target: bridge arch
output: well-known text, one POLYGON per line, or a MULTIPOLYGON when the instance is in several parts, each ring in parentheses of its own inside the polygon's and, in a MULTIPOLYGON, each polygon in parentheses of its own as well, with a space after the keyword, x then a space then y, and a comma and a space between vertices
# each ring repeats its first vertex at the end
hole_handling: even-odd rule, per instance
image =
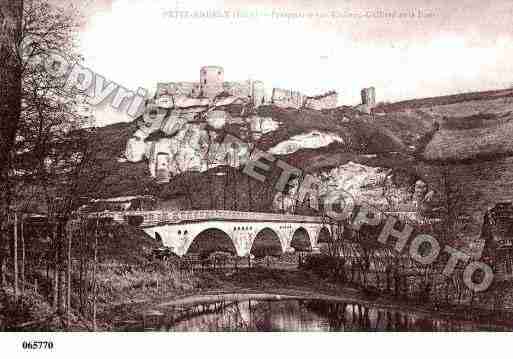
POLYGON ((294 248, 295 251, 311 251, 312 249, 312 245, 310 237, 307 230, 303 227, 298 227, 294 232, 291 239, 290 243, 290 247, 294 248))
POLYGON ((283 252, 283 247, 278 234, 276 231, 268 227, 264 227, 256 235, 251 247, 250 253, 257 258, 268 256, 280 256, 283 252))
POLYGON ((320 228, 317 239, 317 244, 326 244, 330 243, 331 239, 331 233, 329 229, 325 226, 324 226, 320 228))
POLYGON ((224 230, 217 228, 207 228, 196 235, 192 240, 185 254, 197 254, 204 257, 214 252, 226 252, 234 255, 238 253, 232 238, 224 230))

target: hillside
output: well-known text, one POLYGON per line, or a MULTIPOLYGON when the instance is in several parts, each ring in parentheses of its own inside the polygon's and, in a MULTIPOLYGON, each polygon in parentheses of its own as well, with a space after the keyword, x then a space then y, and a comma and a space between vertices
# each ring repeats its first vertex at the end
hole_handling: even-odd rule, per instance
MULTIPOLYGON (((240 108, 227 106, 220 125, 208 122, 206 129, 217 142, 222 142, 226 135, 230 134, 251 145, 270 152, 280 159, 309 173, 319 174, 342 168, 346 171, 364 171, 371 173, 377 168, 399 174, 411 182, 400 191, 411 191, 415 178, 421 178, 438 188, 437 172, 429 163, 469 160, 509 154, 513 149, 509 139, 513 128, 510 120, 513 106, 507 91, 497 91, 418 100, 389 105, 386 112, 377 112, 372 117, 346 106, 327 111, 284 109, 270 105, 259 107, 255 113, 247 118, 240 117, 240 108), (344 166, 350 163, 358 164, 364 167, 344 166)), ((205 128, 198 120, 190 121, 170 135, 156 130, 143 143, 147 155, 153 156, 164 147, 158 143, 171 143, 177 138, 182 139, 175 144, 177 151, 173 158, 178 159, 181 170, 172 175, 169 183, 157 183, 151 173, 156 160, 119 161, 124 157, 129 139, 140 129, 144 119, 130 123, 116 124, 99 129, 95 140, 99 158, 110 170, 109 176, 98 187, 94 197, 109 197, 142 194, 152 194, 161 199, 164 206, 176 208, 220 208, 244 210, 270 210, 277 194, 271 189, 280 174, 279 169, 273 169, 266 183, 249 180, 228 163, 210 167, 207 159, 200 157, 205 128), (189 163, 197 163, 188 169, 189 163), (191 152, 191 146, 198 149, 191 152)), ((358 178, 358 173, 345 173, 342 178, 358 178)))
POLYGON ((392 103, 380 104, 374 108, 374 113, 382 112, 389 113, 407 110, 413 110, 433 107, 436 108, 453 105, 461 105, 466 106, 472 103, 482 103, 486 101, 503 100, 513 97, 513 89, 501 89, 503 90, 498 90, 475 92, 471 92, 458 94, 425 98, 408 100, 392 103))
POLYGON ((440 129, 434 133, 434 135, 426 146, 422 155, 427 161, 447 161, 452 162, 476 160, 498 157, 508 156, 513 153, 513 146, 511 142, 511 137, 513 134, 513 115, 509 112, 500 114, 488 113, 465 117, 445 118, 440 124, 440 129))
POLYGON ((441 162, 453 162, 478 160, 500 156, 507 156, 511 155, 513 148, 510 143, 513 113, 513 89, 477 92, 403 101, 395 103, 378 105, 374 110, 376 123, 386 128, 401 138, 405 144, 416 147, 416 151, 422 160, 441 162))
MULTIPOLYGON (((379 163, 374 155, 386 156, 391 153, 408 153, 408 147, 387 128, 372 122, 370 116, 362 115, 342 122, 341 114, 307 110, 282 109, 271 106, 262 106, 256 115, 263 119, 270 118, 278 124, 276 129, 262 134, 258 139, 252 138, 245 133, 246 128, 236 119, 219 130, 211 129, 220 143, 227 133, 242 139, 263 150, 268 150, 298 135, 313 134, 313 136, 330 133, 337 137, 339 141, 316 147, 307 149, 303 148, 301 142, 291 153, 277 154, 279 158, 308 171, 318 171, 325 168, 332 168, 350 161, 379 163)), ((151 178, 148 163, 144 160, 135 162, 121 161, 128 141, 137 130, 137 121, 130 123, 120 123, 97 129, 97 134, 94 145, 97 149, 98 157, 110 171, 109 176, 99 183, 94 197, 109 197, 147 193, 154 190, 155 181, 151 178)), ((153 141, 155 137, 149 137, 146 142, 153 141)))

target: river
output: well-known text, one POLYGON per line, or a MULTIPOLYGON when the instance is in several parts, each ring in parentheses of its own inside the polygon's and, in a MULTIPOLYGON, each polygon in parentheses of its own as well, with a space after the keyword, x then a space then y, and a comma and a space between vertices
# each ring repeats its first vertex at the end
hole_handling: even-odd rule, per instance
POLYGON ((419 314, 396 310, 368 307, 356 304, 322 300, 259 300, 229 301, 181 307, 176 307, 164 312, 149 312, 139 321, 118 329, 132 331, 176 331, 181 332, 216 331, 362 331, 505 331, 513 328, 501 327, 488 323, 437 318, 427 314, 419 314))

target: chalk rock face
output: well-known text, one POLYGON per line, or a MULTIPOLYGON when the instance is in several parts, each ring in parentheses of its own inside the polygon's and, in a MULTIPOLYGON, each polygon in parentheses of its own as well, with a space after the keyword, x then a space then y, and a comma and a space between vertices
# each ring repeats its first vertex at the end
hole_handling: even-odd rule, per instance
MULTIPOLYGON (((125 151, 125 157, 127 161, 132 162, 147 161, 151 176, 161 181, 169 181, 171 176, 188 171, 205 171, 210 167, 225 165, 237 167, 245 163, 249 157, 250 151, 249 144, 216 143, 217 132, 211 130, 207 131, 204 124, 194 123, 198 115, 198 107, 165 109, 149 105, 139 124, 139 126, 127 143, 125 151)), ((231 118, 227 112, 219 110, 209 112, 206 116, 207 123, 214 129, 222 129, 231 118)))
MULTIPOLYGON (((315 176, 318 187, 317 195, 322 199, 335 199, 345 198, 349 195, 356 204, 368 204, 381 211, 413 211, 420 210, 414 198, 412 189, 413 183, 406 185, 400 184, 392 178, 391 170, 384 168, 367 166, 352 162, 348 162, 329 171, 323 172, 315 176)), ((292 182, 293 188, 285 195, 280 193, 275 196, 273 207, 278 211, 290 211, 290 201, 296 198, 297 189, 297 182, 292 182)), ((432 194, 430 192, 422 192, 422 203, 426 203, 432 194)), ((424 187, 418 189, 420 194, 421 190, 425 191, 428 189, 424 187)))
POLYGON ((172 135, 176 134, 179 130, 183 128, 188 121, 192 121, 195 117, 195 113, 190 111, 178 110, 173 110, 166 118, 161 121, 160 130, 167 135, 172 135))
POLYGON ((234 96, 228 96, 226 97, 221 97, 216 99, 215 102, 215 106, 225 106, 235 104, 239 104, 244 102, 241 98, 234 96))
POLYGON ((295 201, 295 197, 290 194, 291 193, 287 194, 278 193, 275 197, 273 201, 273 210, 280 213, 285 213, 290 214, 294 213, 295 201))
POLYGON ((162 123, 168 115, 168 110, 164 108, 159 107, 154 104, 149 104, 142 116, 142 124, 140 124, 139 129, 145 131, 145 133, 149 134, 157 130, 161 127, 162 123))
POLYGON ((257 140, 263 135, 278 129, 280 125, 280 123, 274 120, 270 117, 253 116, 248 119, 250 128, 254 139, 257 140))
POLYGON ((160 158, 164 158, 163 154, 168 155, 168 171, 174 175, 187 171, 201 171, 206 169, 206 163, 205 154, 208 143, 208 135, 200 126, 188 124, 182 127, 173 137, 167 138, 161 138, 155 141, 150 142, 144 156, 148 161, 150 172, 153 177, 157 177, 157 168, 162 169, 160 158))
POLYGON ((275 154, 290 154, 295 152, 300 149, 305 148, 311 149, 315 148, 319 148, 327 146, 333 142, 337 142, 344 143, 344 140, 339 136, 335 134, 316 131, 311 132, 302 134, 294 136, 289 139, 278 144, 269 150, 270 153, 275 154))
POLYGON ((126 159, 130 162, 139 162, 144 160, 147 149, 147 143, 141 138, 135 136, 129 139, 126 147, 125 154, 126 159))
POLYGON ((204 107, 204 109, 203 110, 207 108, 210 104, 210 100, 206 98, 193 98, 185 96, 178 96, 174 98, 174 104, 175 108, 179 108, 200 107, 204 107))
POLYGON ((338 194, 342 195, 347 193, 351 195, 357 203, 365 203, 382 208, 386 206, 387 202, 383 194, 384 183, 387 175, 387 170, 379 167, 373 167, 351 162, 348 163, 321 174, 319 179, 321 183, 320 190, 320 195, 329 195, 338 194))
POLYGON ((162 108, 173 108, 174 106, 174 101, 173 96, 169 95, 162 95, 164 96, 159 96, 155 101, 158 106, 162 108))
POLYGON ((225 111, 215 110, 216 111, 212 111, 207 114, 207 122, 212 128, 217 129, 222 129, 230 119, 230 115, 226 112, 225 111))

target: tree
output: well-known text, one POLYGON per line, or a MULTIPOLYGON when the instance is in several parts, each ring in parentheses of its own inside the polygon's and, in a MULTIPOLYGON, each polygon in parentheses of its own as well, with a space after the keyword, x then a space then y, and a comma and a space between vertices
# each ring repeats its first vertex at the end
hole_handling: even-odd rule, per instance
MULTIPOLYGON (((2 1, 0 20, 1 30, 0 53, 1 66, 0 86, 0 218, 1 232, 5 239, 1 242, 6 243, 7 221, 9 210, 14 210, 16 219, 20 212, 22 219, 24 210, 31 195, 28 187, 34 183, 38 167, 34 165, 43 163, 44 153, 40 151, 49 141, 47 125, 57 118, 62 122, 57 113, 63 113, 62 108, 73 103, 61 101, 66 98, 61 91, 64 79, 57 80, 48 73, 47 69, 51 51, 58 51, 63 54, 71 48, 71 38, 75 27, 74 15, 56 8, 47 0, 2 1)), ((14 260, 15 278, 18 278, 16 251, 14 260)), ((1 266, 4 270, 6 257, 4 252, 1 266)), ((17 233, 18 225, 15 219, 13 227, 17 233)), ((16 235, 12 247, 18 247, 16 235)), ((24 257, 22 235, 22 262, 24 257)), ((22 282, 24 275, 24 267, 22 263, 22 282)))
MULTIPOLYGON (((22 68, 19 58, 17 48, 21 40, 22 26, 23 0, 0 0, 0 17, 0 207, 0 232, 2 237, 0 241, 2 262, 1 264, 3 280, 5 275, 7 254, 5 250, 7 242, 6 232, 7 220, 12 199, 10 174, 12 170, 12 158, 16 135, 20 120, 21 104, 21 92, 22 68)), ((14 290, 17 297, 17 283, 14 283, 14 290)), ((13 246, 17 246, 16 239, 13 246)), ((14 276, 17 278, 17 269, 14 276)), ((17 267, 17 262, 15 262, 15 270, 17 267)))
POLYGON ((17 175, 16 181, 21 187, 18 196, 24 196, 27 186, 37 187, 43 196, 36 199, 45 203, 48 224, 53 228, 52 235, 54 258, 53 269, 54 287, 53 300, 55 308, 63 313, 65 305, 64 284, 66 275, 64 263, 66 259, 64 241, 66 224, 75 205, 75 195, 71 193, 77 184, 76 175, 84 166, 82 149, 77 147, 84 145, 82 127, 89 124, 88 119, 80 116, 78 112, 78 105, 83 99, 84 94, 65 90, 65 77, 54 74, 55 67, 60 66, 54 56, 58 55, 72 63, 81 59, 74 50, 73 37, 78 26, 76 12, 59 8, 44 0, 32 0, 25 3, 23 26, 23 48, 19 48, 22 64, 22 106, 20 126, 17 134, 15 167, 17 175))
MULTIPOLYGON (((85 101, 83 92, 65 90, 65 78, 56 75, 54 71, 57 65, 55 54, 63 57, 71 64, 81 60, 72 42, 78 25, 78 14, 72 9, 60 9, 47 0, 27 0, 25 4, 19 39, 16 43, 21 79, 21 101, 18 119, 14 133, 14 139, 8 163, 7 180, 1 182, 6 189, 2 194, 9 193, 2 205, 16 200, 16 214, 23 214, 36 204, 46 213, 52 239, 50 249, 53 259, 53 307, 61 313, 70 310, 71 282, 71 237, 67 228, 84 196, 94 190, 107 174, 109 169, 98 159, 95 131, 90 118, 82 117, 78 111, 78 105, 85 101)), ((22 289, 24 276, 23 235, 20 231, 22 242, 22 289)))

